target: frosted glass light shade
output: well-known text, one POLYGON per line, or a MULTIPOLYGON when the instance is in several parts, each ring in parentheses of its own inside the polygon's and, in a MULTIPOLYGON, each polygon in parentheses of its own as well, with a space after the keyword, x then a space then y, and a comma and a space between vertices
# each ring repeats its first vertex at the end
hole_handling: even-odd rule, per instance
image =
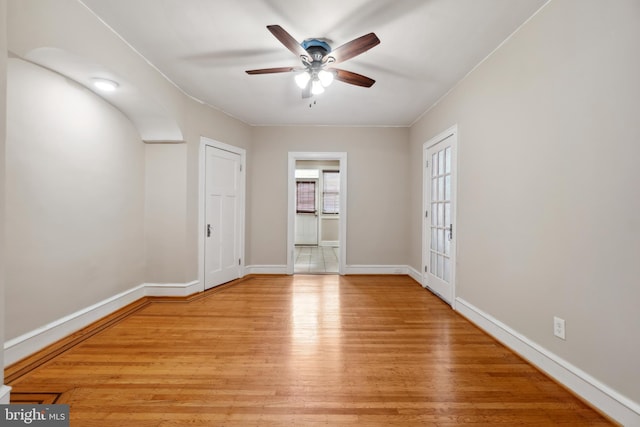
POLYGON ((305 71, 305 72, 296 75, 295 77, 295 81, 299 88, 304 89, 305 89, 311 77, 309 73, 305 71))
POLYGON ((324 70, 322 70, 318 72, 318 77, 322 85, 322 86, 327 87, 333 82, 334 78, 334 74, 331 72, 324 70))

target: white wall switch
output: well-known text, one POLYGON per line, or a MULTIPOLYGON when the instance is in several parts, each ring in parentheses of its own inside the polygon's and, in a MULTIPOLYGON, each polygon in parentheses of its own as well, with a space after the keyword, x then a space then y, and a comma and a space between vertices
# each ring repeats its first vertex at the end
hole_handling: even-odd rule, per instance
POLYGON ((554 316, 554 335, 564 340, 565 340, 565 320, 554 316))

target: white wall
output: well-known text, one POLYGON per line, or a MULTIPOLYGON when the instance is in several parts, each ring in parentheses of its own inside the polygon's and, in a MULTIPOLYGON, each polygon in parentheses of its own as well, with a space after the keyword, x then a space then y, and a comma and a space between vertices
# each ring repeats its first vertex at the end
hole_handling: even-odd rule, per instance
POLYGON ((557 0, 547 6, 413 126, 411 131, 412 201, 411 266, 420 267, 421 179, 420 148, 429 138, 457 123, 459 127, 458 245, 457 295, 630 400, 640 403, 640 342, 637 331, 640 326, 640 287, 637 282, 640 275, 640 169, 637 162, 640 157, 640 3, 634 0, 604 1, 557 0), (552 323, 553 315, 566 319, 566 342, 553 336, 552 323))
POLYGON ((272 265, 287 265, 287 171, 288 151, 347 152, 348 160, 348 203, 346 261, 348 265, 407 265, 408 212, 403 207, 409 202, 408 179, 408 128, 288 127, 254 127, 252 157, 249 163, 252 207, 247 216, 251 231, 251 239, 248 254, 249 264, 272 265))
POLYGON ((19 59, 10 59, 8 70, 6 169, 6 242, 7 246, 6 289, 6 338, 10 339, 142 283, 144 279, 144 147, 130 121, 114 108, 92 92, 59 75, 19 59))

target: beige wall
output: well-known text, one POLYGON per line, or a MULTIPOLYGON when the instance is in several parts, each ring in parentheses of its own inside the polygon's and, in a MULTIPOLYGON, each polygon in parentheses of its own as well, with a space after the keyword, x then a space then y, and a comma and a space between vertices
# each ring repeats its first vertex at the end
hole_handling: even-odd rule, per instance
POLYGON ((252 207, 247 216, 251 229, 251 242, 248 251, 249 263, 263 265, 286 265, 287 227, 287 195, 288 151, 347 152, 348 209, 347 228, 347 265, 388 265, 407 264, 408 213, 403 207, 409 202, 408 181, 408 128, 294 127, 254 127, 253 132, 252 159, 250 163, 251 199, 252 207))
POLYGON ((197 279, 198 155, 201 135, 245 148, 250 144, 250 127, 214 108, 198 103, 178 90, 75 0, 10 0, 8 8, 8 47, 12 54, 20 56, 42 46, 59 48, 116 72, 155 103, 164 107, 181 126, 186 144, 142 144, 138 132, 127 117, 92 92, 58 75, 18 59, 12 59, 12 67, 21 70, 10 75, 10 133, 7 161, 12 179, 7 184, 9 214, 6 221, 11 231, 7 238, 11 268, 7 275, 7 340, 143 283, 186 283, 197 279), (33 268, 34 262, 44 264, 42 269, 33 268), (64 146, 55 151, 53 142, 64 146), (32 316, 19 316, 26 309, 32 316), (90 185, 98 190, 91 194, 90 185))
POLYGON ((145 280, 150 283, 186 283, 189 279, 186 273, 186 229, 187 223, 186 218, 187 202, 186 198, 187 180, 187 144, 145 144, 145 237, 146 263, 145 280))
POLYGON ((640 255, 640 167, 640 121, 640 2, 629 0, 613 2, 566 0, 551 2, 411 129, 412 215, 411 266, 420 267, 421 150, 423 142, 454 124, 459 124, 458 246, 457 295, 634 401, 640 403, 640 343, 636 332, 640 324, 639 300, 640 255), (553 315, 566 319, 566 342, 553 337, 552 330, 553 315))
MULTIPOLYGON (((199 170, 198 162, 201 136, 248 150, 251 142, 251 127, 229 116, 214 108, 190 100, 185 106, 186 123, 185 130, 185 136, 187 140, 187 182, 186 195, 187 199, 186 222, 186 249, 185 282, 198 279, 198 222, 199 196, 198 192, 199 170)), ((245 230, 245 247, 248 247, 250 236, 250 230, 245 230)), ((251 200, 247 196, 246 205, 247 213, 251 207, 251 200)), ((247 151, 247 161, 249 161, 252 154, 247 151)), ((247 182, 247 195, 251 184, 247 182)), ((168 258, 165 262, 171 262, 168 258)))
POLYGON ((93 93, 59 75, 19 59, 9 59, 8 72, 6 166, 6 242, 7 246, 6 289, 6 337, 10 339, 138 285, 144 281, 144 147, 131 123, 117 110, 93 93))

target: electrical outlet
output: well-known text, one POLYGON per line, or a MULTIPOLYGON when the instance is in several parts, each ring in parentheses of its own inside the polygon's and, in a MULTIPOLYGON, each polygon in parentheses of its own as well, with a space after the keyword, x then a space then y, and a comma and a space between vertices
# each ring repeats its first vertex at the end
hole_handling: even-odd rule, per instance
POLYGON ((559 338, 565 340, 565 320, 554 316, 554 335, 559 338))

